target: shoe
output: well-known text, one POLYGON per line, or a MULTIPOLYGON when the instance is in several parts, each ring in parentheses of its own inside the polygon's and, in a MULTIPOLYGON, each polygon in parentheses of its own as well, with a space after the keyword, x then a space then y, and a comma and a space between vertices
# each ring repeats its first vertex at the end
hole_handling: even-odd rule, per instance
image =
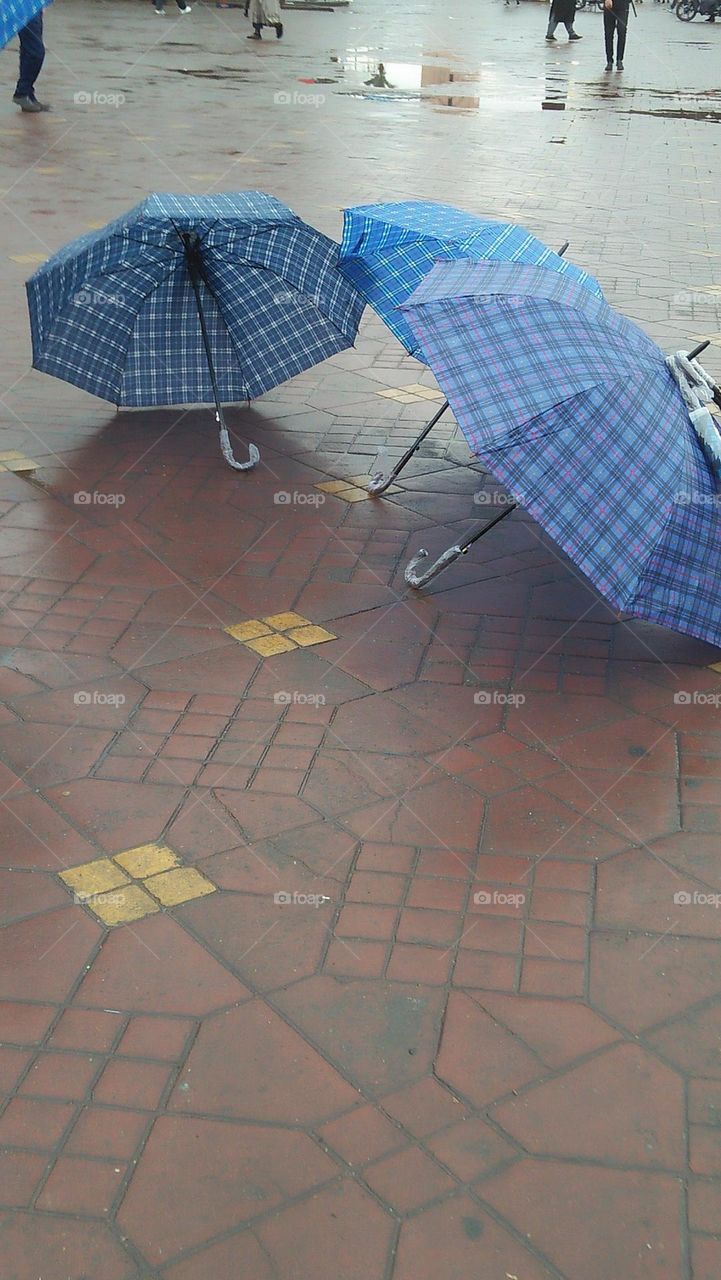
POLYGON ((569 41, 577 41, 583 38, 580 34, 573 32, 569 36, 569 41))
POLYGON ((607 62, 605 69, 606 72, 609 72, 613 70, 613 63, 611 62, 607 62))
POLYGON ((546 35, 545 40, 548 42, 556 42, 556 37, 553 35, 546 35))
POLYGON ((187 5, 186 5, 178 11, 182 14, 188 14, 192 11, 191 6, 187 5))
POLYGON ((23 112, 36 113, 50 112, 52 108, 48 105, 40 102, 33 97, 18 95, 13 95, 13 102, 20 107, 23 112))
POLYGON ((261 32, 255 32, 252 34, 245 37, 250 40, 262 40, 261 32))
POLYGON ((276 23, 275 26, 276 35, 277 39, 282 39, 284 32, 284 28, 282 23, 276 23))
POLYGON ((166 11, 164 7, 158 8, 156 5, 155 10, 156 14, 160 16, 165 16, 166 11))
POLYGON ((622 70, 624 69, 624 65, 622 61, 617 61, 617 70, 621 71, 622 70))

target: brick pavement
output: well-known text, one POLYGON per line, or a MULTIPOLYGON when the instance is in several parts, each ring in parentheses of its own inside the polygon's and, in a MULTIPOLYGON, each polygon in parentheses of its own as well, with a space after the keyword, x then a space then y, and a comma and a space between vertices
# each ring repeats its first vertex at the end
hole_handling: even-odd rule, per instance
POLYGON ((523 223, 594 271, 614 302, 669 349, 711 333, 708 367, 721 375, 721 239, 718 232, 717 31, 646 3, 631 33, 624 76, 603 77, 599 16, 579 14, 583 45, 544 48, 541 7, 410 4, 400 12, 367 0, 336 14, 287 13, 286 39, 247 47, 242 14, 198 5, 190 18, 159 20, 144 3, 65 0, 47 15, 50 55, 42 86, 55 114, 31 119, 2 108, 2 450, 15 452, 0 480, 2 881, 0 949, 0 1247, 6 1280, 483 1280, 715 1280, 721 1271, 721 926, 718 913, 721 739, 715 650, 650 626, 619 621, 520 512, 420 595, 403 588, 402 566, 421 543, 435 550, 493 507, 495 490, 450 427, 439 426, 391 496, 349 502, 379 447, 404 448, 430 408, 427 398, 383 393, 433 380, 368 316, 356 348, 230 416, 236 436, 261 445, 262 468, 239 478, 222 465, 208 412, 121 413, 29 370, 22 283, 34 262, 151 190, 268 189, 336 237, 341 205, 390 196, 439 198, 523 223), (363 85, 382 59, 395 90, 385 96, 363 85), (294 637, 267 656, 252 647, 266 637, 294 637))

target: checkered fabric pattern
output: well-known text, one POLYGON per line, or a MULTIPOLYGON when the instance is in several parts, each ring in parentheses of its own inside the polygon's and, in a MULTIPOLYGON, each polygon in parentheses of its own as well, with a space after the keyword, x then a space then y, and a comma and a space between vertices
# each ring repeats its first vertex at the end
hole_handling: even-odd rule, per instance
POLYGON ((403 201, 360 206, 345 210, 340 268, 411 354, 422 360, 424 356, 417 340, 399 308, 422 281, 435 262, 467 259, 478 261, 515 262, 543 266, 577 281, 598 297, 602 297, 600 286, 590 275, 553 251, 522 227, 476 217, 451 207, 431 202, 403 201))
POLYGON ((438 264, 403 309, 472 449, 495 476, 615 607, 721 646, 721 499, 676 383, 665 364, 663 353, 643 332, 576 283, 538 268, 466 264, 438 264))
POLYGON ((4 47, 28 22, 49 4, 52 0, 0 0, 0 49, 4 47))
POLYGON ((118 220, 69 244, 39 269, 27 283, 35 367, 121 406, 176 405, 213 402, 213 395, 191 282, 179 233, 193 231, 201 238, 201 254, 209 287, 200 286, 222 400, 229 402, 254 398, 354 343, 365 301, 337 269, 337 244, 304 223, 282 203, 258 191, 205 197, 153 195, 118 220))

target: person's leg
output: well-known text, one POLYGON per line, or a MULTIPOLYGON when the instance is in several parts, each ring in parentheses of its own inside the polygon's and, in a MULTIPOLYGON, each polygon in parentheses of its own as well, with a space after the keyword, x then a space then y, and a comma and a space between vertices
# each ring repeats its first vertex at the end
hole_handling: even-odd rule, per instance
POLYGON ((617 18, 617 47, 616 54, 618 67, 623 66, 628 22, 628 8, 619 10, 617 18))
POLYGON ((549 20, 548 28, 546 35, 546 40, 555 40, 555 32, 558 22, 554 20, 549 20))
POLYGON ((613 11, 604 10, 604 32, 607 67, 611 67, 613 63, 613 36, 615 28, 615 16, 613 11))
POLYGON ((45 49, 43 39, 43 18, 40 12, 19 33, 20 46, 19 75, 14 98, 35 100, 35 83, 42 68, 45 56, 45 49))
POLYGON ((571 22, 564 23, 568 34, 569 40, 574 41, 582 39, 582 36, 575 32, 572 20, 571 22))

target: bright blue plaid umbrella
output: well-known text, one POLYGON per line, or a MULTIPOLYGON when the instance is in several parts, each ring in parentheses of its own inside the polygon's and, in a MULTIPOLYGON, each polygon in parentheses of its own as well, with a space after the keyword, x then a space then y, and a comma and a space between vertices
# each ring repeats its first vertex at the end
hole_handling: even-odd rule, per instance
POLYGON ((0 48, 2 48, 43 9, 49 4, 52 0, 0 0, 0 48))
POLYGON ((357 206, 344 211, 344 226, 340 258, 341 270, 411 354, 424 361, 418 341, 399 308, 423 280, 435 262, 464 259, 524 263, 544 266, 578 281, 600 297, 601 288, 591 276, 552 250, 523 228, 512 224, 483 219, 448 206, 432 202, 402 201, 357 206))
POLYGON ((403 309, 473 451, 616 608, 721 646, 721 497, 709 458, 701 444, 680 389, 660 349, 640 329, 568 277, 524 265, 437 264, 403 309))
MULTIPOLYGON (((219 401, 250 400, 353 344, 365 303, 337 269, 338 245, 308 225, 276 198, 252 191, 199 197, 154 194, 120 218, 66 246, 33 275, 27 285, 35 367, 120 406, 141 407, 215 402, 224 455, 238 470, 249 465, 233 463, 219 401)), ((251 445, 251 463, 258 460, 257 450, 251 445)))

